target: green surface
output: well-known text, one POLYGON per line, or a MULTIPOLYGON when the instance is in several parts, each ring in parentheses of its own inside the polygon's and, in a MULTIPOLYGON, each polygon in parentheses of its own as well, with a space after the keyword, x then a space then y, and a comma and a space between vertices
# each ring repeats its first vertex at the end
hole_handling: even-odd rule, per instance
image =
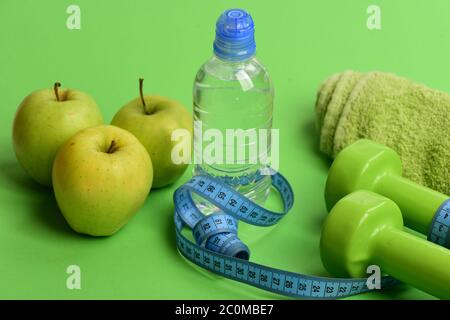
MULTIPOLYGON (((281 171, 291 181, 297 200, 292 211, 276 228, 251 245, 252 261, 292 271, 327 276, 320 260, 319 249, 320 230, 326 214, 323 192, 329 161, 318 152, 318 135, 315 129, 313 107, 318 84, 329 75, 350 68, 363 71, 378 70, 394 72, 435 88, 449 92, 450 23, 447 17, 450 6, 448 1, 375 1, 382 7, 382 31, 369 31, 366 27, 366 8, 374 1, 358 0, 327 1, 323 0, 265 2, 257 1, 134 1, 78 0, 82 15, 82 29, 70 31, 66 27, 66 7, 74 1, 24 1, 2 0, 0 4, 0 90, 2 99, 0 113, 0 298, 229 298, 244 299, 281 297, 198 270, 187 262, 176 252, 172 219, 172 194, 176 186, 152 192, 145 205, 123 230, 112 237, 96 239, 78 235, 69 229, 58 210, 51 191, 38 186, 27 177, 15 159, 11 143, 11 128, 15 110, 22 99, 32 91, 52 85, 58 79, 66 86, 86 91, 96 99, 108 122, 121 105, 137 96, 137 77, 146 77, 146 92, 169 96, 180 101, 190 109, 193 78, 199 66, 211 55, 215 19, 225 9, 236 6, 248 9, 253 16, 257 27, 258 56, 271 72, 275 86, 274 128, 280 128, 281 148, 281 171), (72 264, 81 266, 82 290, 66 290, 66 267, 72 264)), ((432 297, 404 285, 394 289, 357 296, 362 299, 411 299, 432 297)), ((188 180, 189 170, 178 183, 188 180)))

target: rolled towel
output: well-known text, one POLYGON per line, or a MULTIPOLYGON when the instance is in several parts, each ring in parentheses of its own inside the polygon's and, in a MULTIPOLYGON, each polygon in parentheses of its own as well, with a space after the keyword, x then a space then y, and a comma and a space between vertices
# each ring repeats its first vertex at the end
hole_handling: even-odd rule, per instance
MULTIPOLYGON (((397 151, 402 159, 405 177, 446 194, 450 194, 450 96, 445 93, 388 73, 374 72, 364 74, 347 71, 338 76, 335 75, 321 87, 320 91, 325 90, 322 102, 327 106, 316 103, 316 117, 321 132, 320 137, 320 150, 334 158, 343 148, 361 138, 367 138, 386 145, 397 151)), ((318 97, 322 96, 319 91, 318 97)))
POLYGON ((320 87, 317 93, 315 110, 316 114, 317 126, 321 129, 325 117, 328 105, 330 102, 331 98, 341 74, 335 74, 323 82, 320 87))
POLYGON ((358 81, 363 75, 352 71, 345 71, 340 77, 333 92, 331 99, 327 107, 321 131, 320 145, 320 149, 327 154, 332 154, 333 150, 334 138, 338 121, 341 115, 346 102, 349 98, 354 88, 358 81))

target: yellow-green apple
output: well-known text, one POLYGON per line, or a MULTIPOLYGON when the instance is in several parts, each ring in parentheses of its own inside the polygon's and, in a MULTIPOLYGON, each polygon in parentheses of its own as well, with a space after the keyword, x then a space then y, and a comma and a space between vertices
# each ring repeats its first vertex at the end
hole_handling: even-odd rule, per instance
POLYGON ((77 132, 82 129, 103 124, 103 118, 95 101, 88 94, 78 91, 69 89, 59 90, 60 83, 56 82, 53 89, 46 89, 35 92, 26 97, 20 105, 16 113, 13 126, 13 145, 17 159, 27 173, 39 183, 45 186, 51 186, 52 167, 55 156, 59 147, 69 138, 77 132))
MULTIPOLYGON (((174 162, 171 155, 174 147, 178 142, 172 139, 172 133, 178 129, 185 129, 192 137, 192 118, 186 109, 180 103, 168 98, 155 95, 143 96, 143 79, 139 79, 140 87, 140 96, 131 101, 119 110, 112 120, 111 124, 127 130, 135 135, 141 142, 147 150, 152 160, 154 173, 153 187, 158 188, 171 184, 179 178, 187 168, 187 162, 180 163, 174 162)), ((190 157, 190 147, 189 150, 189 159, 190 157)))
POLYGON ((54 192, 59 207, 68 224, 77 232, 96 236, 105 236, 114 234, 134 215, 144 202, 150 190, 153 177, 152 165, 151 160, 146 150, 134 135, 122 129, 114 126, 106 125, 82 130, 65 142, 58 152, 54 162, 52 175, 54 192))

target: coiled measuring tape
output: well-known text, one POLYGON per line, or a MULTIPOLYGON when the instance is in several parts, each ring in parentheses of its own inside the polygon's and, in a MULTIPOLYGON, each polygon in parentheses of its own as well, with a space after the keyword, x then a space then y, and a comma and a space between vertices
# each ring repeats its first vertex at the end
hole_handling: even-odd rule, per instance
POLYGON ((443 203, 433 218, 431 225, 429 234, 427 238, 430 241, 450 249, 450 199, 449 199, 443 203))
MULTIPOLYGON (((367 278, 329 278, 300 274, 269 267, 247 261, 251 255, 248 247, 237 237, 238 220, 258 226, 272 226, 285 216, 292 207, 294 200, 292 188, 284 177, 278 172, 272 176, 272 184, 282 196, 284 207, 283 213, 272 212, 254 203, 218 179, 205 175, 196 176, 175 191, 174 195, 176 236, 177 247, 181 254, 196 265, 230 279, 245 283, 265 290, 287 296, 299 298, 324 299, 335 299, 362 293, 372 290, 367 287, 367 278), (221 211, 207 216, 203 215, 191 197, 193 192, 218 207, 221 211), (192 230, 195 243, 189 240, 182 234, 182 230, 186 225, 192 230)), ((380 278, 382 289, 399 283, 397 279, 388 276, 380 278)))

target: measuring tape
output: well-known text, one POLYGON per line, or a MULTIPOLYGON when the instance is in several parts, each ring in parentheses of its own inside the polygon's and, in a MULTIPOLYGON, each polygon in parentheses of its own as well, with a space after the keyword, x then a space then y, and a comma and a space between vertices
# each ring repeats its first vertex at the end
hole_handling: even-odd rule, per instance
POLYGON ((443 203, 433 218, 429 234, 427 239, 430 241, 450 249, 450 199, 449 199, 443 203))
MULTIPOLYGON (((330 278, 306 275, 291 272, 273 268, 249 262, 250 252, 248 248, 237 236, 238 220, 257 226, 272 226, 282 219, 293 206, 294 198, 293 191, 287 180, 281 174, 277 173, 272 176, 272 184, 278 191, 282 197, 284 210, 280 213, 270 211, 251 201, 221 181, 208 175, 198 175, 176 190, 174 194, 176 237, 177 247, 181 254, 198 266, 230 279, 245 283, 265 290, 287 296, 299 298, 324 299, 335 299, 362 293, 372 290, 367 287, 367 278, 330 278), (221 211, 207 216, 203 215, 191 197, 193 192, 218 207, 221 211), (182 229, 186 226, 192 230, 195 243, 188 239, 182 234, 182 229)), ((381 286, 385 288, 399 283, 397 279, 387 276, 381 278, 381 286)))

